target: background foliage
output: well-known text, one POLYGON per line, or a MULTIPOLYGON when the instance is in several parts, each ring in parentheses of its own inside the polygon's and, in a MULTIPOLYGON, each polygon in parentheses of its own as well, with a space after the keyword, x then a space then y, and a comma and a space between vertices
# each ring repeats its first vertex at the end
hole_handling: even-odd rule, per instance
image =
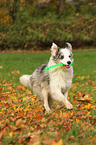
POLYGON ((62 46, 67 41, 72 43, 75 48, 77 48, 86 45, 96 46, 96 15, 95 17, 96 11, 96 4, 94 0, 90 0, 78 1, 75 0, 69 4, 68 1, 60 0, 53 0, 55 1, 50 0, 44 1, 46 0, 8 0, 10 1, 4 0, 4 1, 0 1, 0 49, 19 49, 17 48, 24 49, 42 49, 46 48, 50 46, 52 42, 54 42, 58 43, 58 45, 62 46))

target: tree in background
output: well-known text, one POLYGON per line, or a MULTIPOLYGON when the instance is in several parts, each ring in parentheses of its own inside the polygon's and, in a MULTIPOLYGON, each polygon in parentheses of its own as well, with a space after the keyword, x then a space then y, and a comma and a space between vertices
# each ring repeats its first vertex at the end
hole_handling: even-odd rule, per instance
POLYGON ((11 17, 14 23, 17 19, 18 17, 19 16, 15 14, 19 11, 20 4, 20 0, 9 0, 9 7, 8 5, 9 10, 9 14, 11 17))
POLYGON ((95 45, 96 43, 96 16, 95 18, 96 10, 95 1, 93 0, 82 0, 84 1, 78 0, 74 0, 70 2, 70 0, 2 0, 4 1, 0 1, 0 35, 1 33, 0 40, 0 48, 23 48, 21 49, 28 48, 38 48, 38 46, 44 48, 43 45, 48 45, 52 43, 50 42, 59 42, 57 43, 62 44, 66 41, 72 42, 73 43, 78 46, 82 45, 83 43, 82 42, 87 43, 85 44, 89 43, 95 45))
POLYGON ((9 4, 7 0, 2 0, 4 1, 0 1, 0 23, 3 24, 9 24, 11 22, 9 21, 13 21, 12 20, 9 14, 9 9, 8 8, 9 4))
POLYGON ((79 4, 84 3, 88 4, 87 3, 91 4, 89 3, 94 3, 94 4, 96 3, 95 0, 82 0, 84 1, 80 0, 2 0, 4 1, 0 1, 0 23, 9 24, 10 22, 14 22, 13 23, 19 19, 19 13, 21 3, 26 9, 29 4, 31 7, 36 6, 38 10, 40 8, 45 8, 50 5, 51 5, 52 10, 55 6, 56 9, 55 9, 58 15, 59 13, 60 15, 60 9, 61 9, 65 6, 66 6, 67 3, 70 3, 74 5, 74 4, 78 4, 78 7, 80 7, 79 4))

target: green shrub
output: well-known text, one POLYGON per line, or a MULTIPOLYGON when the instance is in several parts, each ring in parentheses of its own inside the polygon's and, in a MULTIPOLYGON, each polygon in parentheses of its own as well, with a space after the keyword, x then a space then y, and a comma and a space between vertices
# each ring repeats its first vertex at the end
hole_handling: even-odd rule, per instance
POLYGON ((26 49, 32 48, 37 49, 41 49, 42 46, 47 46, 48 42, 50 45, 52 42, 56 42, 64 44, 67 41, 75 43, 76 47, 81 46, 82 46, 83 42, 85 43, 85 42, 89 44, 92 40, 94 43, 93 42, 94 46, 96 44, 95 39, 96 41, 96 28, 95 30, 96 19, 94 15, 96 11, 94 4, 89 4, 80 5, 77 7, 73 5, 67 4, 63 7, 60 10, 58 14, 56 9, 55 7, 52 11, 50 6, 44 9, 38 8, 34 6, 27 6, 27 8, 21 7, 20 11, 14 15, 18 16, 15 22, 16 23, 10 23, 10 25, 6 25, 2 24, 0 26, 1 35, 0 36, 0 48, 3 49, 10 48, 19 49, 17 48, 26 49), (79 42, 79 46, 77 43, 74 42, 79 42), (88 11, 90 10, 91 12, 88 11))

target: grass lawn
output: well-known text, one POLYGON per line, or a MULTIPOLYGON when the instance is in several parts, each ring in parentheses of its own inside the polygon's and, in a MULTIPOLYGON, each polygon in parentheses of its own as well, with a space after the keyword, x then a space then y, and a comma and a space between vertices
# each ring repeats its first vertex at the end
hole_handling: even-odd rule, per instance
POLYGON ((50 53, 40 53, 33 54, 29 53, 9 54, 0 54, 0 144, 5 145, 21 144, 44 145, 50 144, 55 145, 70 145, 68 144, 75 145, 92 145, 96 144, 96 86, 96 51, 89 51, 83 52, 74 52, 74 74, 73 83, 69 92, 69 96, 68 98, 75 108, 72 110, 67 110, 65 107, 60 110, 56 111, 55 108, 57 104, 56 101, 52 107, 53 113, 49 115, 43 113, 44 107, 42 106, 42 102, 37 99, 32 93, 29 89, 22 86, 19 81, 19 77, 23 74, 31 74, 34 70, 36 68, 43 63, 47 62, 50 56, 50 53))

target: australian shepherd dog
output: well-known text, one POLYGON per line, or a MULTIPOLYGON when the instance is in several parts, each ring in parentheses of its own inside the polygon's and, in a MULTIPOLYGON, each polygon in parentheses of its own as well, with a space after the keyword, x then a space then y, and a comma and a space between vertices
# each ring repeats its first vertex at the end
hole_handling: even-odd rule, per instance
POLYGON ((71 86, 73 75, 73 68, 71 65, 71 64, 73 61, 72 47, 70 43, 66 43, 67 45, 67 47, 63 48, 59 48, 54 42, 51 47, 51 56, 48 63, 44 64, 43 64, 36 69, 35 70, 32 75, 24 75, 20 77, 20 80, 21 84, 25 86, 25 87, 29 87, 37 96, 39 98, 43 101, 45 109, 49 114, 51 111, 51 109, 50 109, 55 99, 59 103, 57 108, 63 107, 65 105, 66 108, 68 109, 72 109, 73 107, 73 105, 69 102, 67 98, 68 96, 68 92, 71 86), (47 71, 44 69, 47 67, 49 67, 53 65, 59 64, 60 63, 64 64, 64 66, 59 66, 52 68, 47 71))

